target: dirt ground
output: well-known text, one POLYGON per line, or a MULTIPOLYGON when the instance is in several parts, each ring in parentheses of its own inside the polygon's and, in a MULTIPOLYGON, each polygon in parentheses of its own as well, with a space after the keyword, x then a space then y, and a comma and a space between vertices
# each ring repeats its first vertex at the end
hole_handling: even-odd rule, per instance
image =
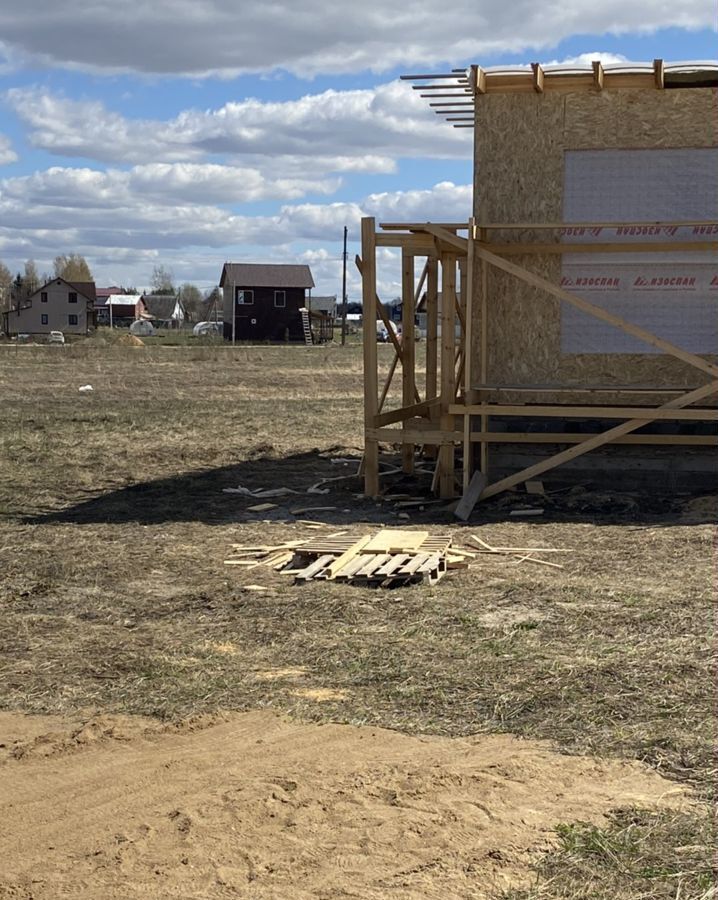
MULTIPOLYGON (((469 526, 459 526, 441 504, 428 504, 405 520, 397 503, 364 500, 354 472, 361 442, 361 363, 358 348, 125 348, 99 343, 61 348, 0 348, 0 573, 0 896, 13 898, 157 896, 218 897, 473 897, 709 900, 715 881, 709 801, 715 778, 715 498, 610 493, 591 485, 545 498, 540 519, 516 521, 507 514, 526 499, 510 494, 479 507, 469 526), (274 543, 308 534, 305 517, 354 534, 379 525, 430 528, 464 544, 471 533, 494 545, 562 547, 561 570, 490 556, 438 583, 387 592, 326 583, 297 587, 279 573, 223 566, 232 543, 274 543), (238 487, 291 487, 299 492, 262 515, 249 512, 250 499, 223 490, 238 487), (319 479, 347 474, 326 496, 306 492, 319 479), (334 508, 293 514, 290 510, 318 506, 334 508)), ((408 490, 396 476, 386 483, 392 494, 408 490)))
MULTIPOLYGON (((35 736, 15 737, 5 772, 11 787, 0 792, 0 833, 5 856, 3 876, 18 896, 49 899, 64 895, 121 898, 130 896, 195 897, 201 896, 419 898, 453 896, 484 898, 527 877, 530 863, 551 844, 554 825, 561 818, 601 821, 605 811, 623 804, 677 808, 686 803, 685 792, 640 764, 563 757, 542 744, 503 735, 460 739, 408 737, 383 729, 289 723, 270 713, 257 711, 169 728, 126 717, 104 717, 73 727, 41 716, 35 736)), ((0 717, 5 732, 24 726, 14 713, 0 717)))

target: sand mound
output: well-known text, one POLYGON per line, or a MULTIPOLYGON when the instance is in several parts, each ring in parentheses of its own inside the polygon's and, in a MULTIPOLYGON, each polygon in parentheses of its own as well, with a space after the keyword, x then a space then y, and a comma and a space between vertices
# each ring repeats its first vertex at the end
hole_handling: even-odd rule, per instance
POLYGON ((601 821, 602 813, 623 804, 680 806, 689 802, 682 790, 640 764, 560 756, 543 743, 522 741, 510 736, 482 736, 470 739, 414 738, 380 729, 292 724, 263 711, 196 721, 179 728, 126 717, 104 717, 83 723, 7 714, 0 716, 0 741, 8 754, 0 768, 0 897, 49 898, 205 897, 302 898, 347 896, 367 898, 483 898, 493 889, 525 881, 532 861, 552 844, 554 826, 561 821, 601 821))
POLYGON ((145 346, 143 341, 135 335, 128 333, 118 337, 117 344, 121 345, 137 347, 141 347, 145 346))

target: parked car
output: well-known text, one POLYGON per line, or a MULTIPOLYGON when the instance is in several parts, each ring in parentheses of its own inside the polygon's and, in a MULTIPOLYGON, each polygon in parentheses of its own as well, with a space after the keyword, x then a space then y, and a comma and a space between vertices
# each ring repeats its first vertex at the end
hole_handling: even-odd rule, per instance
POLYGON ((47 343, 50 344, 57 344, 64 345, 65 341, 64 334, 60 331, 50 331, 48 336, 47 343))

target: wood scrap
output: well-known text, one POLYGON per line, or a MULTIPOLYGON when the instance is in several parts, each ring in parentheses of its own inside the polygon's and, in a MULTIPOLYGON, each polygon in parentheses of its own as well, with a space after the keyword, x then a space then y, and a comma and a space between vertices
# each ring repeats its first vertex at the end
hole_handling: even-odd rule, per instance
POLYGON ((277 508, 277 504, 271 503, 263 503, 247 507, 247 511, 252 512, 262 512, 277 508))
POLYGON ((508 513, 512 517, 529 517, 544 515, 544 508, 515 508, 508 513))
POLYGON ((517 557, 515 563, 517 565, 523 562, 532 562, 537 564, 560 569, 564 569, 563 565, 545 560, 534 558, 530 554, 517 557))
POLYGON ((381 529, 377 534, 373 536, 366 548, 366 552, 399 552, 403 550, 417 550, 430 535, 425 531, 405 531, 394 529, 381 529))
POLYGON ((536 495, 545 495, 546 491, 545 493, 543 482, 539 480, 528 480, 525 484, 527 494, 536 495))
POLYGON ((308 507, 298 507, 290 509, 290 514, 295 515, 301 515, 310 512, 315 512, 334 511, 338 508, 335 506, 310 506, 308 507))
POLYGON ((454 511, 454 515, 462 521, 467 521, 482 493, 486 487, 488 482, 485 474, 478 470, 473 475, 466 490, 457 505, 454 511))
POLYGON ((456 553, 448 552, 453 540, 447 535, 433 535, 425 531, 408 531, 382 528, 376 532, 353 537, 343 532, 336 532, 312 539, 291 540, 277 545, 234 545, 234 556, 224 561, 226 565, 241 566, 251 569, 266 567, 292 576, 299 582, 322 579, 376 587, 395 587, 427 581, 433 584, 449 570, 468 567, 469 561, 476 554, 456 547, 456 553))

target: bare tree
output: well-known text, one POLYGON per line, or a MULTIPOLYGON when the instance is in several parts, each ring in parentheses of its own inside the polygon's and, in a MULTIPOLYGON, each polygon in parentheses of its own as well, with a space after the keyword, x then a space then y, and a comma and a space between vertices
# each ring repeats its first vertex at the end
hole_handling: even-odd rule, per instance
POLYGON ((0 261, 0 310, 4 311, 9 309, 11 304, 10 300, 11 296, 11 287, 13 280, 12 274, 6 265, 0 261))
POLYGON ((158 265, 153 268, 151 283, 152 292, 156 294, 175 295, 174 278, 172 270, 161 265, 158 265))
POLYGON ((184 283, 179 290, 179 298, 186 312, 189 321, 196 322, 201 320, 203 313, 204 305, 202 293, 196 286, 190 283, 184 283))
POLYGON ((40 287, 42 283, 34 260, 29 259, 25 262, 24 271, 25 273, 22 279, 23 285, 23 298, 30 296, 36 290, 40 287))
POLYGON ((73 253, 68 255, 58 255, 54 260, 54 272, 56 277, 60 277, 71 282, 90 282, 94 280, 88 264, 84 257, 78 254, 73 253))

